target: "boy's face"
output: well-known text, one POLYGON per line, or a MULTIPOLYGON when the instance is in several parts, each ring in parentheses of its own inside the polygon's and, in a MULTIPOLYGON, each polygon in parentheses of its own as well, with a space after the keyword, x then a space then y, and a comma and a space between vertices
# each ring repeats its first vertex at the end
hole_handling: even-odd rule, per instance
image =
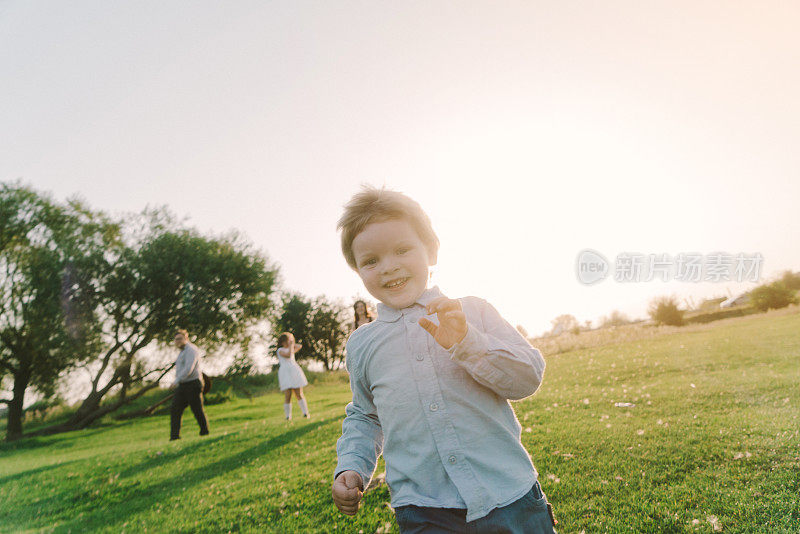
POLYGON ((398 218, 386 221, 370 223, 352 241, 352 250, 356 261, 357 271, 369 293, 384 304, 396 309, 401 309, 412 305, 426 288, 429 275, 429 266, 435 264, 435 258, 430 258, 427 248, 409 223, 398 218))

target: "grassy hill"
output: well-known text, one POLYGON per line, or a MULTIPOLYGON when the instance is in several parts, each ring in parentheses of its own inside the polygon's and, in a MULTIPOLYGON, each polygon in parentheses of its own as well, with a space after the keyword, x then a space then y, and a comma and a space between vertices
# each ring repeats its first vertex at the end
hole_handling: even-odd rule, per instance
MULTIPOLYGON (((548 358, 544 385, 533 397, 513 404, 523 428, 522 437, 560 521, 559 532, 800 532, 800 387, 800 313, 741 317, 658 337, 563 353, 548 358)), ((168 443, 168 416, 108 422, 88 430, 0 445, 0 531, 107 532, 397 532, 385 484, 366 494, 361 511, 354 519, 339 514, 329 497, 336 443, 349 394, 347 385, 333 376, 306 389, 313 418, 284 422, 280 393, 208 406, 213 435, 201 439, 188 409, 184 417, 183 440, 168 443)))

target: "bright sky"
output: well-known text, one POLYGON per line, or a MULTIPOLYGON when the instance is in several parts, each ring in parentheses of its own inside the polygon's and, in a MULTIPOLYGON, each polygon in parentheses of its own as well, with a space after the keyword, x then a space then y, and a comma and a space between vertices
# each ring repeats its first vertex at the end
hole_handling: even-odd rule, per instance
POLYGON ((579 284, 574 272, 577 252, 591 247, 612 260, 618 253, 762 253, 764 277, 800 267, 800 175, 800 32, 800 4, 793 2, 502 2, 126 2, 102 0, 64 3, 10 1, 0 2, 0 180, 20 179, 59 198, 80 195, 94 207, 117 213, 165 204, 203 231, 218 233, 238 228, 281 266, 285 287, 313 296, 323 294, 349 300, 366 292, 340 255, 335 225, 343 205, 362 183, 383 184, 411 195, 429 212, 442 244, 434 280, 449 296, 478 295, 491 301, 511 322, 539 334, 562 312, 593 320, 615 309, 641 317, 653 295, 721 296, 753 284, 662 282, 579 284))

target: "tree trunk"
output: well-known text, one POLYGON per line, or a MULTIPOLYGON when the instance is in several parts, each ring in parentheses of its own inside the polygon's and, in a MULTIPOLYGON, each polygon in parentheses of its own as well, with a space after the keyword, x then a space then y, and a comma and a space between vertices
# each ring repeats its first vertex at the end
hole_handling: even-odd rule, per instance
POLYGON ((22 422, 25 392, 26 392, 31 374, 30 366, 24 362, 20 362, 20 368, 14 375, 13 397, 8 405, 7 422, 7 428, 6 441, 13 441, 22 437, 22 422))
POLYGON ((64 425, 72 429, 83 428, 98 418, 95 414, 102 412, 101 416, 108 412, 101 408, 101 404, 104 397, 118 384, 123 384, 123 401, 126 387, 130 383, 129 376, 127 378, 121 370, 126 371, 129 375, 130 367, 130 360, 128 360, 126 368, 122 365, 117 368, 107 384, 98 390, 96 386, 100 379, 103 369, 99 371, 96 377, 93 389, 82 402, 80 406, 64 425))
POLYGON ((28 434, 25 436, 33 436, 50 435, 63 432, 82 429, 106 415, 113 412, 137 399, 150 390, 158 386, 158 381, 145 385, 133 395, 129 396, 121 396, 115 402, 100 406, 100 398, 87 405, 88 397, 84 402, 79 410, 80 416, 77 412, 67 422, 47 427, 28 434), (93 409, 89 408, 94 405, 93 409))

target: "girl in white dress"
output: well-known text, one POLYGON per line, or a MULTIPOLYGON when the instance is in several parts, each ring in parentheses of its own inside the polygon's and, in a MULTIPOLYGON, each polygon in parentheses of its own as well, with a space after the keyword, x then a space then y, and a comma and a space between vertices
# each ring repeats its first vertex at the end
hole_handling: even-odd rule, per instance
POLYGON ((285 397, 284 406, 285 415, 287 420, 291 420, 292 403, 291 405, 292 392, 294 392, 304 416, 304 417, 309 418, 308 406, 302 390, 308 383, 302 369, 296 361, 294 354, 302 348, 302 345, 296 344, 293 334, 287 332, 280 335, 278 339, 278 347, 277 354, 280 365, 278 372, 278 378, 280 390, 284 392, 285 397))

